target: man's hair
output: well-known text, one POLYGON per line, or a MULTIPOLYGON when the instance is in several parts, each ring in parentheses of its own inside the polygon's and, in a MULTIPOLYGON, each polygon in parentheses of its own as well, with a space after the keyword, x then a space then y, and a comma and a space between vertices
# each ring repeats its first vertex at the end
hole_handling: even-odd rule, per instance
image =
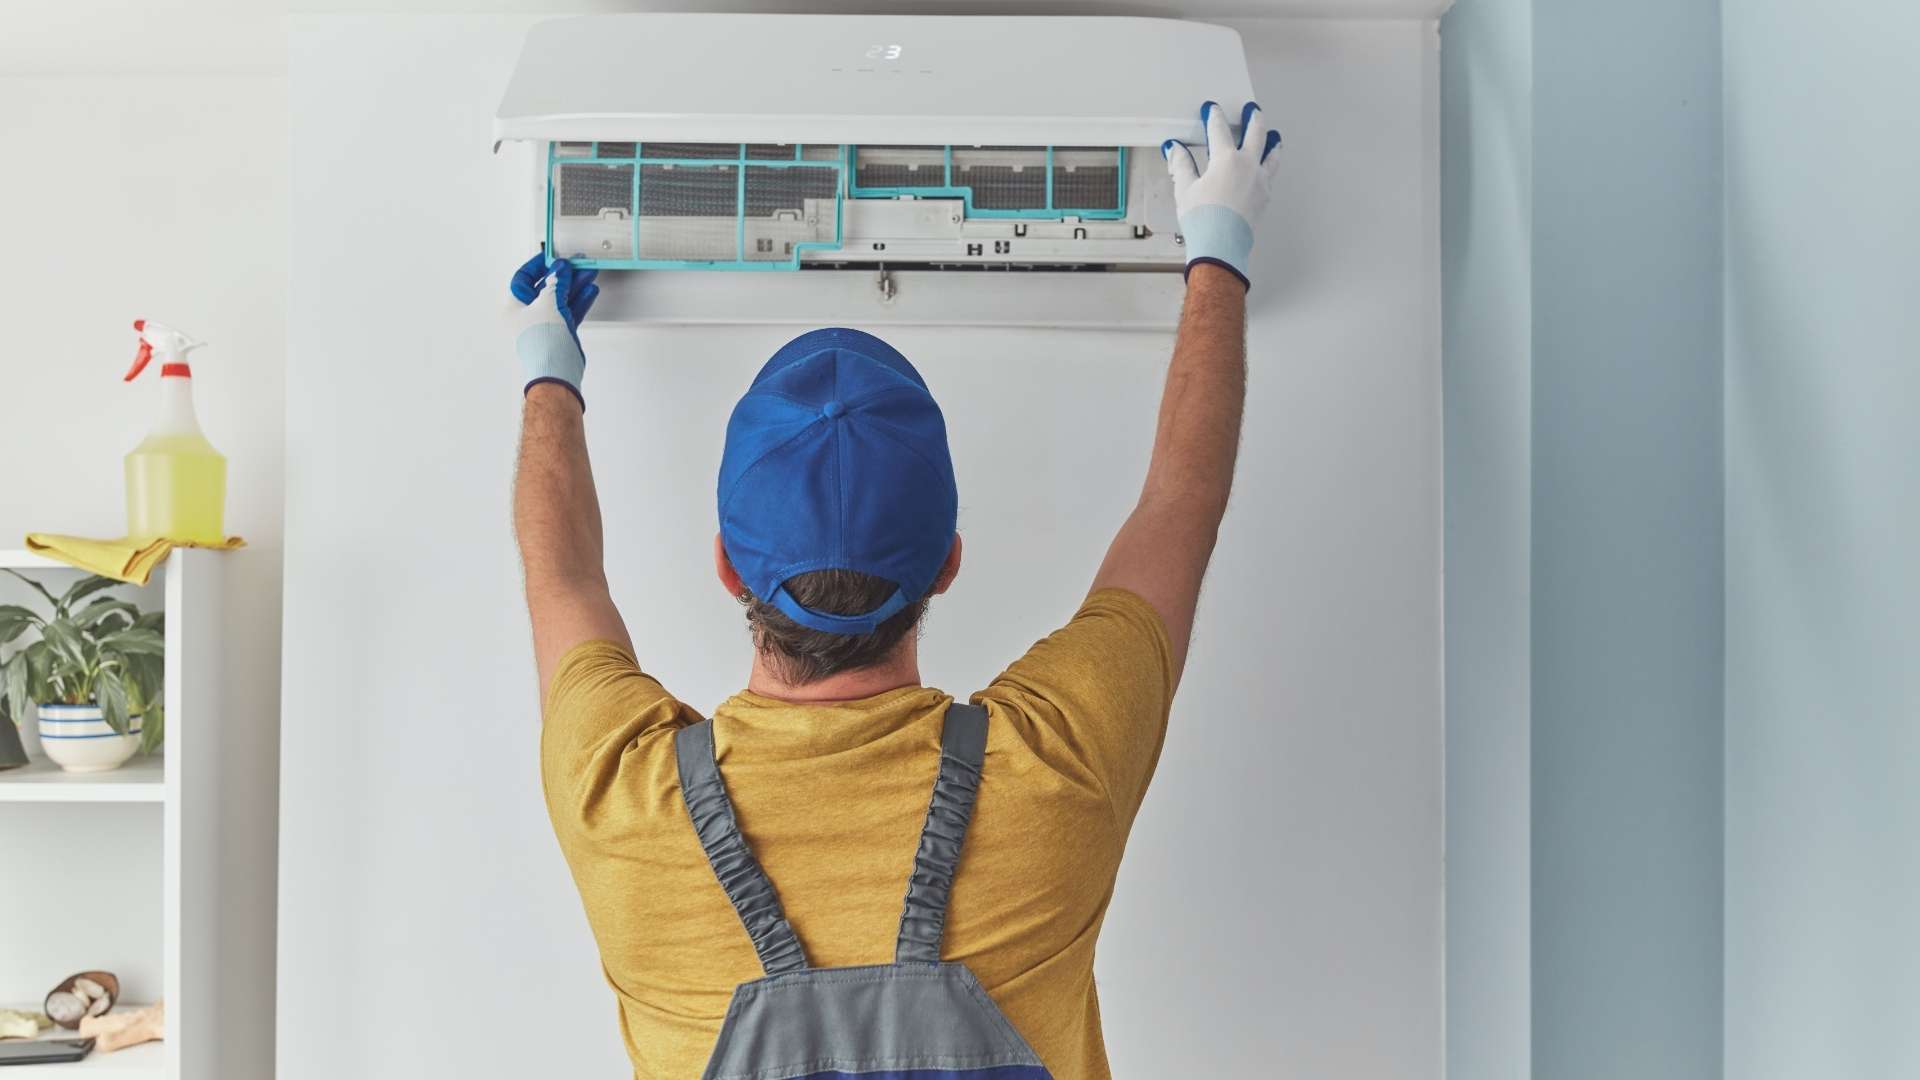
MULTIPOLYGON (((872 633, 855 635, 837 634, 801 626, 773 605, 749 593, 741 597, 755 646, 780 678, 791 686, 812 683, 837 673, 872 666, 887 657, 909 633, 916 633, 929 603, 925 596, 886 619, 872 633)), ((853 615, 874 610, 897 590, 895 582, 851 570, 832 569, 797 574, 785 580, 784 589, 803 607, 830 614, 853 615)))

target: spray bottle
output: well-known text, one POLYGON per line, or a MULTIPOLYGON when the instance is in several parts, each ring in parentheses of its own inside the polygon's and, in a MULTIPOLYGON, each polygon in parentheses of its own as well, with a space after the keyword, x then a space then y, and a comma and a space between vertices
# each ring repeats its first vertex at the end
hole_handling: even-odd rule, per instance
POLYGON ((162 413, 152 432, 124 458, 128 537, 142 541, 163 538, 179 542, 218 544, 224 541, 223 516, 226 481, 226 460, 203 436, 195 415, 187 353, 203 344, 152 320, 136 320, 133 325, 142 342, 125 381, 133 381, 157 354, 161 364, 162 413))

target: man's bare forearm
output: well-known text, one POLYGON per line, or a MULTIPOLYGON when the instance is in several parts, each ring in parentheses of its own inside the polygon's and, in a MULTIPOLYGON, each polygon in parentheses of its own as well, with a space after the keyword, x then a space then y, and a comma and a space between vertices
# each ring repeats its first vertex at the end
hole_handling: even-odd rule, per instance
POLYGON ((521 556, 540 695, 544 703, 562 659, 577 646, 594 641, 611 641, 631 652, 631 639, 610 595, 605 571, 602 520, 586 444, 581 386, 586 361, 574 331, 598 294, 594 271, 576 271, 566 259, 547 262, 544 251, 525 262, 512 278, 511 293, 525 305, 515 346, 526 379, 521 432, 513 495, 515 532, 521 556))
POLYGON ((526 395, 514 493, 515 528, 529 592, 558 584, 605 582, 602 520, 585 441, 583 412, 575 397, 561 384, 535 385, 526 395))
POLYGON ((571 390, 561 384, 545 383, 532 386, 526 394, 514 496, 515 526, 523 564, 538 678, 543 698, 563 656, 574 646, 591 640, 610 640, 631 651, 630 636, 610 596, 605 572, 602 522, 586 446, 581 405, 571 390))
POLYGON ((1219 267, 1204 264, 1193 267, 1175 346, 1161 402, 1152 457, 1140 501, 1175 506, 1212 530, 1217 527, 1227 507, 1239 442, 1246 387, 1245 324, 1245 288, 1241 281, 1219 267))
POLYGON ((1169 637, 1176 681, 1184 663, 1200 589, 1226 507, 1237 453, 1245 390, 1245 285, 1230 272, 1206 263, 1192 267, 1180 328, 1165 383, 1152 456, 1140 500, 1116 536, 1094 581, 1094 588, 1124 588, 1144 599, 1159 613, 1169 637))

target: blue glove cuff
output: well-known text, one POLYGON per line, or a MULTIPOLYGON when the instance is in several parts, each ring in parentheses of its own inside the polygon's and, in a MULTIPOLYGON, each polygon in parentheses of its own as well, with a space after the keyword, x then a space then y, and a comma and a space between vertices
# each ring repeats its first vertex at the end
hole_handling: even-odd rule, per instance
POLYGON ((529 381, 523 388, 523 396, 530 393, 535 386, 543 384, 549 384, 558 385, 566 389, 575 398, 584 413, 585 409, 584 398, 578 388, 557 377, 541 377, 529 381))
POLYGON ((584 374, 585 358, 575 338, 563 322, 554 321, 538 323, 524 329, 516 340, 516 351, 521 361, 528 389, 541 382, 557 382, 566 385, 585 406, 580 389, 584 374))
POLYGON ((1212 204, 1197 207, 1180 216, 1179 224, 1187 252, 1189 269, 1197 262, 1211 262, 1230 270, 1245 283, 1249 283, 1247 272, 1253 240, 1253 227, 1238 213, 1224 205, 1212 204))

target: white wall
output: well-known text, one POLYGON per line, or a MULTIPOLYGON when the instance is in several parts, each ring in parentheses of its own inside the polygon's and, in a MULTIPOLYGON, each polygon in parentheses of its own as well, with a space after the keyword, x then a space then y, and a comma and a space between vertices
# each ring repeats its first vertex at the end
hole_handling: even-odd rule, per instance
POLYGON ((1920 146, 1910 136, 1920 79, 1913 62, 1920 15, 1913 7, 1848 0, 1815 8, 1772 0, 1725 0, 1726 144, 1726 1075, 1743 1079, 1920 1076, 1920 859, 1920 665, 1920 568, 1913 546, 1920 529, 1920 436, 1913 409, 1920 396, 1920 308, 1913 302, 1920 277, 1920 146))
POLYGON ((1556 1080, 1688 1080, 1721 1075, 1722 840, 1721 254, 1720 33, 1718 4, 1617 0, 1607 4, 1536 3, 1533 14, 1531 669, 1532 1056, 1536 1074, 1556 1080))
POLYGON ((1532 1075, 1531 935, 1530 626, 1532 472, 1533 0, 1464 0, 1442 20, 1444 326, 1446 747, 1446 1046, 1449 1075, 1466 1080, 1521 1080, 1532 1075))
POLYGON ((1446 308, 1449 1062, 1463 1077, 1692 1078, 1720 1075, 1721 742, 1719 4, 1556 4, 1517 0, 1465 0, 1446 17, 1446 308))
MULTIPOLYGON (((211 342, 194 357, 200 418, 210 438, 229 458, 228 526, 252 545, 230 557, 225 605, 228 693, 244 739, 274 740, 279 706, 281 476, 286 252, 285 81, 269 65, 184 50, 192 68, 171 66, 118 40, 107 12, 91 11, 101 32, 92 50, 78 11, 8 11, 0 58, 0 145, 9 149, 0 177, 0 286, 9 334, 0 393, 0 547, 18 548, 29 529, 114 537, 124 532, 121 456, 143 437, 160 404, 152 370, 134 385, 120 382, 138 345, 129 322, 143 316, 169 321, 211 342)), ((109 901, 99 930, 52 932, 50 898, 16 897, 0 883, 0 1002, 36 999, 56 980, 82 967, 109 967, 125 977, 129 998, 150 999, 160 992, 159 812, 152 806, 0 808, 0 849, 67 853, 75 894, 94 891, 109 901), (125 822, 113 840, 96 841, 98 816, 125 822)), ((252 914, 255 948, 272 948, 271 891, 227 900, 252 914)), ((266 772, 232 799, 273 815, 277 777, 266 772)), ((271 846, 251 853, 271 864, 271 846)))
MULTIPOLYGON (((528 19, 305 17, 291 22, 293 276, 288 375, 286 725, 283 761, 280 1065, 283 1078, 617 1075, 624 1066, 612 1001, 543 812, 536 779, 535 693, 507 514, 520 384, 502 323, 505 275, 525 254, 509 226, 522 178, 488 152, 490 117, 528 19), (368 1022, 404 997, 407 1023, 368 1022)), ((1438 1077, 1441 1072, 1441 759, 1436 78, 1431 23, 1243 23, 1258 92, 1287 137, 1288 166, 1256 260, 1249 422, 1240 476, 1159 776, 1136 828, 1098 962, 1110 1050, 1120 1075, 1438 1077)), ((958 587, 935 606, 925 647, 928 680, 964 693, 1071 613, 1142 475, 1168 339, 1146 334, 922 329, 890 335, 926 374, 951 419, 969 560, 958 587)), ((749 656, 739 613, 710 579, 711 493, 724 415, 785 329, 588 330, 590 437, 606 512, 611 578, 643 657, 680 695, 705 708, 741 685, 749 656)))

